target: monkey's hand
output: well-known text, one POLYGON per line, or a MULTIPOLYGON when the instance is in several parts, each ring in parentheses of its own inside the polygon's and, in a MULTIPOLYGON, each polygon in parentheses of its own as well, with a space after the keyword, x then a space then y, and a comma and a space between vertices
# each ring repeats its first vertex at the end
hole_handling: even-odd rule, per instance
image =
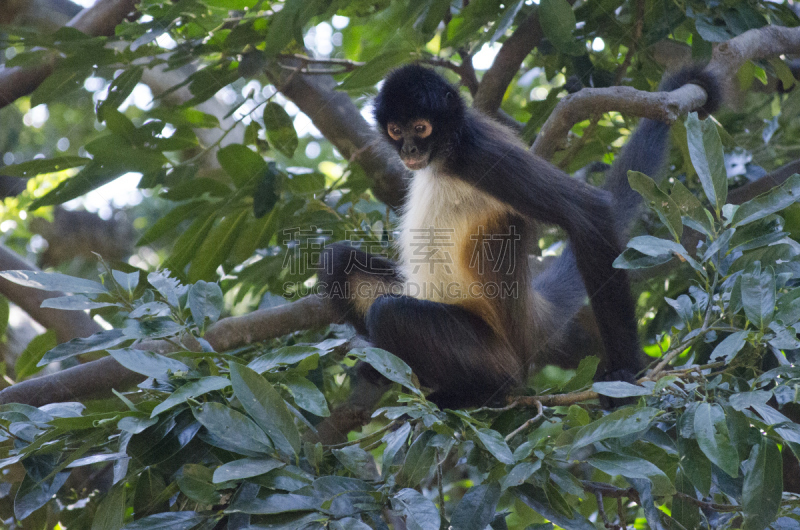
MULTIPOLYGON (((608 382, 621 381, 637 385, 636 374, 626 369, 620 369, 605 373, 600 379, 600 381, 608 382)), ((634 403, 638 399, 634 397, 618 398, 614 398, 602 395, 599 397, 600 403, 602 408, 606 409, 610 409, 634 403)))

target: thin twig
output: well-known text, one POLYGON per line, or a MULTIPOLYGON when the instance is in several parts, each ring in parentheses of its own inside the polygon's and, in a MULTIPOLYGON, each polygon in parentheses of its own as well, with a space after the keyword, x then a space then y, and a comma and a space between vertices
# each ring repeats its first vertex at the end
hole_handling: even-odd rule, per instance
POLYGON ((522 432, 538 420, 543 417, 543 407, 540 401, 536 401, 537 413, 534 417, 526 421, 519 427, 506 436, 505 439, 506 443, 510 442, 516 435, 522 432))

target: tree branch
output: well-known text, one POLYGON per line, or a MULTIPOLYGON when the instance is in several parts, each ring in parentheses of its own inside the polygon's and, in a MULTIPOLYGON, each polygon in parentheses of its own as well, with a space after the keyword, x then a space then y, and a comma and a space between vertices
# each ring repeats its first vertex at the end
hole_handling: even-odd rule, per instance
MULTIPOLYGON (((620 87, 585 89, 562 98, 538 135, 532 149, 538 156, 549 159, 574 125, 598 113, 616 111, 629 115, 654 119, 670 123, 689 111, 702 105, 706 97, 705 92, 698 86, 688 85, 669 93, 651 93, 636 90, 630 87, 620 87)), ((794 28, 770 26, 762 28, 750 30, 717 46, 707 69, 724 83, 736 78, 735 74, 741 65, 748 60, 763 59, 797 51, 800 47, 800 27, 794 28)))
POLYGON ((673 122, 681 116, 702 105, 706 99, 706 92, 697 85, 687 85, 671 92, 650 92, 638 90, 627 86, 622 86, 603 88, 586 88, 562 98, 538 134, 532 148, 533 153, 545 159, 550 159, 575 124, 601 113, 615 111, 628 115, 648 118, 669 123, 673 122))
POLYGON ((373 190, 377 198, 395 209, 402 204, 405 193, 405 183, 408 173, 398 158, 389 156, 372 128, 361 115, 359 110, 346 93, 336 91, 337 82, 331 77, 326 75, 306 75, 293 71, 287 71, 276 66, 267 69, 267 74, 275 86, 302 111, 309 117, 317 128, 336 148, 347 159, 358 162, 374 182, 373 190))
POLYGON ((506 90, 518 71, 524 59, 541 41, 543 34, 539 21, 538 12, 534 11, 518 26, 511 36, 506 39, 497 54, 490 68, 484 74, 474 98, 474 107, 490 115, 494 115, 499 108, 506 90))
MULTIPOLYGON (((23 403, 38 407, 50 403, 68 401, 106 394, 112 389, 123 389, 142 381, 145 377, 124 367, 111 357, 104 358, 65 370, 54 374, 21 382, 0 391, 0 403, 23 403)), ((255 311, 244 316, 227 318, 219 321, 206 332, 205 339, 217 350, 221 351, 256 342, 282 336, 291 332, 319 327, 332 323, 337 319, 326 299, 311 295, 295 302, 272 308, 255 311)), ((165 341, 152 341, 134 346, 141 349, 169 350, 165 341)), ((31 294, 36 290, 20 287, 31 294)), ((60 313, 76 314, 79 312, 64 312, 60 313)))
MULTIPOLYGON (((92 7, 84 9, 80 13, 70 20, 67 26, 72 27, 92 36, 113 35, 116 27, 127 15, 134 11, 138 0, 101 0, 92 7)), ((52 73, 55 63, 55 58, 48 62, 34 67, 25 68, 21 67, 0 68, 0 109, 21 97, 30 94, 52 73)))

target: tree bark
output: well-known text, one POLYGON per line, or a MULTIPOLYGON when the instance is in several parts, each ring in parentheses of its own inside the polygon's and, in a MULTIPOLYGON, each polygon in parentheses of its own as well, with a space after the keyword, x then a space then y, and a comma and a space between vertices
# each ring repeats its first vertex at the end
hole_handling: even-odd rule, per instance
MULTIPOLYGON (((125 17, 135 10, 138 0, 100 0, 94 6, 83 10, 66 24, 91 36, 113 35, 116 27, 125 17)), ((0 109, 19 98, 33 92, 53 71, 55 62, 51 60, 35 67, 22 67, 0 68, 0 109)))

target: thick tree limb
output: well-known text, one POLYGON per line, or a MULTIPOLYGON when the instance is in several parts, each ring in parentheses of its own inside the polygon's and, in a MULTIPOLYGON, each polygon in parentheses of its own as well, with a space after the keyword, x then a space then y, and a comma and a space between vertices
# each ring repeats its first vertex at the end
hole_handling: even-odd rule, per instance
POLYGON ((494 115, 499 108, 506 90, 518 71, 524 59, 541 41, 543 34, 539 21, 538 12, 534 11, 519 25, 511 36, 506 39, 491 66, 484 74, 474 98, 474 107, 490 115, 494 115))
POLYGON ((374 182, 373 191, 378 199, 396 209, 402 203, 405 192, 405 183, 408 172, 396 156, 390 156, 380 143, 373 129, 361 115, 359 110, 346 93, 336 91, 337 82, 331 77, 326 75, 306 75, 296 72, 272 68, 267 72, 275 86, 302 111, 309 117, 317 128, 336 148, 347 159, 358 162, 374 182))
MULTIPOLYGON (((21 403, 37 406, 53 403, 82 399, 92 396, 105 395, 112 389, 125 389, 143 380, 144 376, 126 369, 110 356, 62 371, 54 374, 21 382, 0 391, 0 403, 21 403)), ((294 331, 324 326, 336 320, 325 299, 315 296, 308 296, 296 302, 253 312, 244 316, 222 319, 209 329, 204 338, 219 351, 255 342, 278 337, 294 331)), ((135 346, 142 349, 168 350, 160 340, 135 346)), ((30 294, 37 291, 20 287, 30 294)), ((74 314, 78 312, 58 311, 63 314, 74 314)))
POLYGON ((800 160, 796 160, 786 164, 755 181, 728 192, 727 202, 731 204, 741 204, 750 200, 761 194, 765 193, 773 188, 782 184, 792 175, 800 173, 800 160))
MULTIPOLYGON (((670 123, 693 108, 699 107, 705 100, 705 92, 692 84, 667 94, 642 92, 629 87, 618 87, 594 89, 585 89, 564 97, 545 123, 532 148, 534 153, 546 159, 550 159, 571 128, 577 123, 601 112, 617 111, 627 115, 650 118, 670 123)), ((715 74, 724 83, 735 78, 735 74, 745 61, 775 57, 800 50, 800 28, 769 26, 762 28, 750 30, 719 45, 715 50, 707 69, 715 74)))
MULTIPOLYGON (((84 9, 80 13, 70 20, 67 26, 72 27, 92 36, 113 35, 116 27, 127 15, 134 11, 138 0, 100 0, 93 7, 84 9)), ((21 97, 30 94, 52 73, 55 64, 53 60, 35 67, 26 68, 20 67, 0 68, 0 109, 21 97)))
POLYGON ((532 150, 535 154, 546 159, 550 159, 575 124, 592 116, 611 111, 616 111, 626 115, 644 117, 669 123, 673 122, 693 109, 702 105, 706 99, 705 91, 697 85, 687 85, 672 92, 647 92, 624 86, 601 88, 586 88, 562 98, 542 128, 533 145, 532 150))
POLYGON ((711 62, 708 69, 719 76, 721 80, 735 79, 735 75, 739 68, 748 60, 757 60, 775 57, 785 54, 796 54, 800 52, 800 27, 767 26, 762 28, 749 30, 725 42, 721 43, 714 49, 711 62))
MULTIPOLYGON (((37 290, 22 286, 4 279, 0 279, 0 293, 22 309, 43 326, 56 332, 57 339, 59 343, 65 342, 74 338, 89 336, 103 329, 87 314, 80 311, 65 311, 53 309, 42 308, 41 303, 46 299, 65 295, 60 292, 37 290)), ((39 270, 36 266, 32 265, 4 246, 0 246, 0 270, 39 270)))

